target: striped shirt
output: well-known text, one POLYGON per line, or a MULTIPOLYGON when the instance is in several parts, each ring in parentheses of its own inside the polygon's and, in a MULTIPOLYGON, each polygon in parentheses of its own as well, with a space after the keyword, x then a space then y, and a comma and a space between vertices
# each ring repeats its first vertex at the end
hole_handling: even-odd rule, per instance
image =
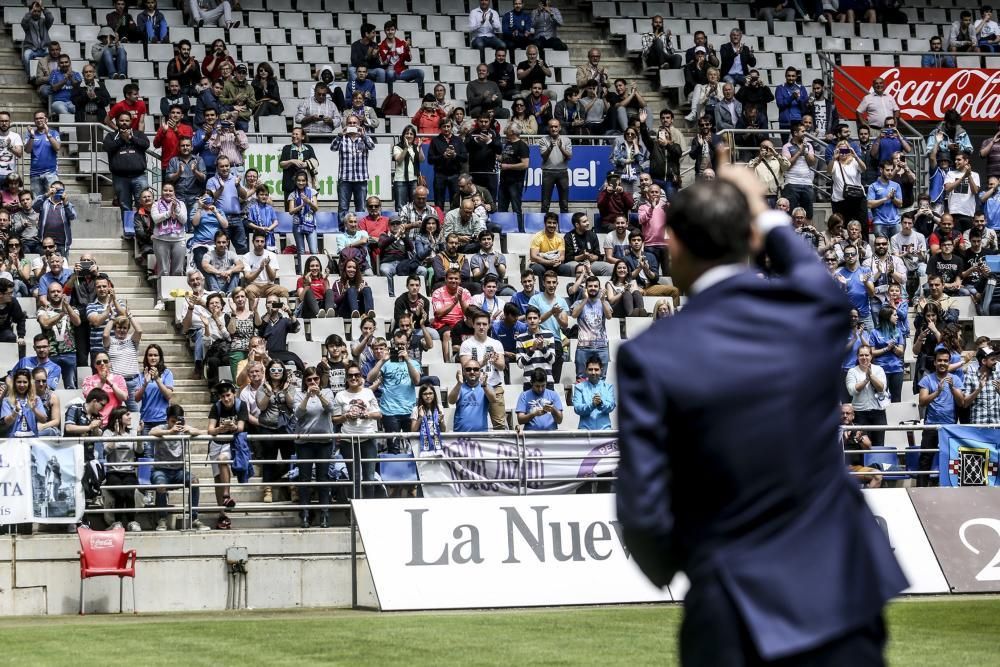
POLYGON ((518 365, 523 369, 525 378, 524 387, 528 388, 531 384, 529 379, 532 372, 539 368, 545 371, 547 384, 552 385, 554 381, 552 374, 552 367, 556 359, 555 338, 552 332, 540 328, 537 333, 526 332, 516 336, 516 352, 518 365), (538 337, 545 340, 546 344, 543 348, 535 344, 538 337))
POLYGON ((111 362, 112 372, 129 379, 139 374, 138 352, 135 343, 129 335, 124 339, 120 339, 113 333, 110 338, 109 345, 107 352, 111 362))
POLYGON ((361 181, 367 182, 369 178, 368 173, 368 152, 375 149, 375 141, 367 134, 358 134, 351 138, 341 135, 334 138, 331 144, 331 150, 340 152, 339 180, 355 182, 361 181))
MULTIPOLYGON (((103 331, 108 319, 105 318, 95 326, 92 322, 90 328, 90 353, 92 359, 94 354, 105 351, 103 343, 103 331)), ((98 301, 94 301, 86 306, 86 318, 90 323, 90 316, 96 314, 104 316, 106 306, 98 301)), ((107 317, 113 318, 117 316, 117 310, 112 309, 107 317)), ((118 301, 124 307, 125 304, 123 300, 118 301)))

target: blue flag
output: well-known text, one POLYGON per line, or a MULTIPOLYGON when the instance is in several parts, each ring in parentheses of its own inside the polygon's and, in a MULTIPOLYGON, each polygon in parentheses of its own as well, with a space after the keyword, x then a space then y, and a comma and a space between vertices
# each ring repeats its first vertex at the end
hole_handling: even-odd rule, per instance
POLYGON ((940 486, 1000 486, 1000 429, 990 428, 976 428, 964 426, 943 426, 939 431, 939 462, 940 486))

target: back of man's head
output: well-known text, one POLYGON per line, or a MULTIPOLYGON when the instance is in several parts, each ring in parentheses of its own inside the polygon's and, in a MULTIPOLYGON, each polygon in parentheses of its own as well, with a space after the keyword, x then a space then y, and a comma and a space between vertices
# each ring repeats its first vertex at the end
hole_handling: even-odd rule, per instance
POLYGON ((678 239, 686 250, 696 260, 723 263, 745 261, 750 251, 751 223, 748 205, 744 196, 740 190, 728 182, 716 180, 698 182, 676 194, 670 207, 668 223, 672 235, 678 239))

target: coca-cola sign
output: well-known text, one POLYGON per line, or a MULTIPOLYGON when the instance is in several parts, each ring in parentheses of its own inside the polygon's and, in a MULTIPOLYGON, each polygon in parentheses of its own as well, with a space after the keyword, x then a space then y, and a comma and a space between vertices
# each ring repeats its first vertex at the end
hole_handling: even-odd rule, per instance
MULTIPOLYGON (((1000 70, 969 68, 954 69, 949 68, 883 67, 844 66, 843 70, 851 79, 868 87, 874 79, 881 77, 885 83, 885 93, 894 98, 904 119, 920 121, 939 121, 948 109, 955 108, 966 122, 995 122, 1000 119, 1000 70)), ((836 105, 842 117, 853 118, 862 93, 837 70, 835 74, 836 105), (853 91, 849 95, 843 91, 853 91)))

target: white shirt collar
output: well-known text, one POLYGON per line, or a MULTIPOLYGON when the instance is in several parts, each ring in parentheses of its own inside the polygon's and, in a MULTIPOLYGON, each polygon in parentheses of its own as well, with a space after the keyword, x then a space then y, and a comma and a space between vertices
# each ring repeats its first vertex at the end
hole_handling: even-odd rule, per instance
POLYGON ((746 270, 748 266, 738 263, 733 263, 714 266, 703 273, 695 281, 688 290, 690 297, 704 291, 718 283, 738 274, 746 270))

